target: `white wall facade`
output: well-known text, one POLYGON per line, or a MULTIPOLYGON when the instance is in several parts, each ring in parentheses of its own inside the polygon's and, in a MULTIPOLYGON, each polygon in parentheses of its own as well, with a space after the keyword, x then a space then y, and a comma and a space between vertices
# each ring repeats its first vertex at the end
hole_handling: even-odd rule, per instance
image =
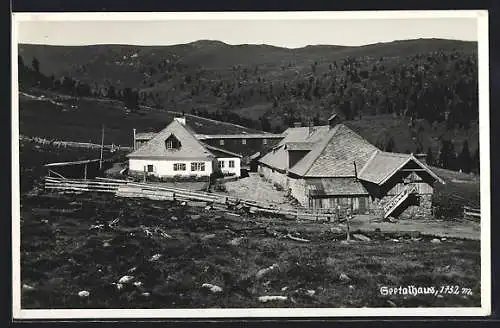
POLYGON ((240 177, 241 175, 241 159, 237 157, 229 157, 227 158, 217 158, 217 162, 219 166, 219 168, 222 173, 229 174, 235 174, 235 176, 240 177), (234 167, 230 167, 230 161, 234 161, 234 167), (220 163, 224 163, 222 167, 221 168, 220 163))
POLYGON ((138 172, 144 172, 144 167, 148 165, 153 165, 153 172, 149 172, 146 174, 161 177, 188 176, 209 176, 213 171, 213 165, 212 161, 197 161, 175 160, 147 159, 140 159, 131 158, 129 161, 129 171, 138 172), (205 164, 205 171, 191 171, 191 162, 200 162, 205 164), (174 171, 174 164, 185 164, 187 170, 183 171, 179 171, 181 170, 174 171))

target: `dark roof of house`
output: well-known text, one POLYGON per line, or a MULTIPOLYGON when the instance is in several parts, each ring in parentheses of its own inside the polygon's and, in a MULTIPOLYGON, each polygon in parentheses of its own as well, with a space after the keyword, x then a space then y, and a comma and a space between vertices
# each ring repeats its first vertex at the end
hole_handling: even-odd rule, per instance
POLYGON ((431 176, 439 182, 444 183, 444 181, 440 178, 425 165, 416 158, 415 158, 413 154, 391 153, 389 152, 377 151, 369 159, 364 166, 359 172, 358 177, 363 180, 380 185, 386 181, 396 172, 402 168, 411 161, 413 161, 423 169, 431 176))
POLYGON ((282 134, 286 137, 281 141, 259 160, 259 162, 267 166, 280 170, 284 170, 288 169, 287 153, 286 155, 285 145, 289 143, 293 143, 297 145, 299 143, 314 143, 324 138, 331 128, 327 124, 326 126, 300 127, 289 128, 282 134))
POLYGON ((323 139, 315 144, 314 148, 293 166, 288 172, 303 177, 354 177, 356 174, 356 169, 362 168, 366 163, 370 157, 378 148, 371 144, 366 140, 343 124, 338 124, 328 131, 323 139))
POLYGON ((131 158, 151 158, 174 159, 178 160, 183 159, 212 160, 214 156, 201 142, 196 139, 193 132, 188 128, 176 120, 173 120, 168 126, 158 133, 144 145, 127 156, 131 158), (180 149, 167 149, 165 145, 165 140, 171 136, 172 134, 180 141, 181 145, 180 149))
POLYGON ((363 185, 363 184, 353 178, 343 178, 335 179, 323 178, 318 179, 310 179, 306 180, 306 190, 309 190, 309 195, 314 196, 336 196, 359 195, 367 195, 369 194, 363 185))
POLYGON ((261 134, 255 133, 242 133, 240 134, 197 134, 195 135, 197 139, 203 140, 216 139, 251 139, 255 138, 260 139, 278 139, 283 138, 283 135, 279 134, 265 133, 259 133, 261 134))
POLYGON ((143 132, 141 133, 136 133, 135 137, 137 141, 138 140, 149 140, 153 138, 157 133, 155 132, 143 132))

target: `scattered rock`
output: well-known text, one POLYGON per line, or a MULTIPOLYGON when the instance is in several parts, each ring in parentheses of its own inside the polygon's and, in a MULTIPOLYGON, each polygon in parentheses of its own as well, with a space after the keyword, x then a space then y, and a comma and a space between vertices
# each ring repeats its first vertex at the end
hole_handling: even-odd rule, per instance
POLYGON ((351 241, 343 240, 339 243, 343 245, 348 245, 350 242, 351 241))
POLYGON ((124 275, 126 276, 121 277, 118 282, 118 283, 123 284, 124 284, 128 283, 132 281, 134 277, 132 276, 124 275))
POLYGON ((160 259, 162 255, 160 254, 156 254, 152 256, 149 261, 156 261, 160 259))
POLYGON ((361 241, 371 241, 371 238, 368 237, 362 234, 353 234, 352 237, 361 241))
POLYGON ((133 283, 134 285, 134 286, 138 287, 142 286, 142 282, 138 281, 137 281, 133 283))
POLYGON ((202 286, 202 288, 206 288, 210 290, 213 293, 219 293, 223 291, 224 290, 220 287, 219 286, 207 283, 204 283, 202 286))
POLYGON ((256 276, 256 279, 261 279, 262 277, 275 270, 279 270, 279 265, 275 263, 271 266, 267 268, 264 268, 258 271, 255 276, 256 276))
POLYGON ((354 289, 354 286, 353 285, 349 285, 348 288, 350 289, 354 289))
POLYGON ((207 211, 210 211, 212 208, 213 207, 209 205, 205 207, 206 212, 207 211))
POLYGON ((124 287, 123 284, 119 283, 114 283, 112 284, 116 285, 117 289, 120 290, 124 287))
POLYGON ((343 233, 343 230, 341 228, 337 227, 332 227, 330 230, 330 232, 335 233, 343 233))
POLYGON ((442 298, 445 297, 441 294, 438 294, 437 297, 438 298, 442 298))
POLYGON ((389 300, 387 300, 387 303, 392 307, 397 307, 397 306, 393 301, 389 300))
POLYGON ((314 291, 316 290, 307 290, 306 292, 306 296, 307 295, 311 297, 314 296, 316 292, 314 291))
POLYGON ((440 239, 442 240, 440 241, 446 241, 448 239, 444 237, 440 239))
POLYGON ((84 290, 83 290, 79 292, 78 295, 78 296, 83 298, 85 297, 89 297, 90 293, 88 291, 84 290))
POLYGON ((109 242, 105 242, 103 243, 103 247, 107 248, 105 247, 110 247, 111 246, 109 242))
POLYGON ((169 219, 173 221, 178 221, 178 218, 175 216, 173 216, 169 219))
POLYGON ((185 201, 183 201, 179 204, 182 206, 186 206, 187 204, 187 202, 185 201))
POLYGON ((288 298, 285 296, 261 296, 257 299, 261 302, 266 303, 264 302, 275 301, 286 301, 288 298))
POLYGON ((288 290, 289 287, 287 286, 283 287, 282 286, 281 291, 285 292, 284 291, 288 290))
POLYGON ((206 235, 202 237, 201 236, 201 240, 205 241, 206 240, 212 239, 213 238, 217 236, 214 234, 209 234, 207 235, 206 235))
POLYGON ((143 292, 141 295, 141 296, 148 297, 150 296, 150 293, 148 292, 143 292))
POLYGON ((23 284, 22 287, 23 290, 26 291, 30 291, 35 289, 35 288, 27 284, 23 284))
POLYGON ((104 224, 99 224, 97 225, 91 225, 89 229, 90 230, 100 229, 104 228, 104 224))
POLYGON ((396 242, 400 242, 400 240, 398 239, 391 239, 391 241, 396 242))
POLYGON ((197 220, 201 218, 201 215, 195 214, 197 215, 191 215, 190 218, 192 220, 197 220))
POLYGON ((350 281, 351 279, 347 274, 343 273, 341 273, 339 277, 339 280, 342 281, 347 282, 345 281, 350 281))
POLYGON ((127 271, 130 273, 132 273, 136 271, 137 267, 133 267, 127 271))
POLYGON ((436 238, 435 238, 430 241, 430 242, 434 244, 438 244, 442 242, 438 239, 436 238))
POLYGON ((229 244, 233 246, 237 246, 241 244, 241 242, 246 238, 242 237, 238 237, 236 238, 235 238, 230 241, 229 240, 229 244))

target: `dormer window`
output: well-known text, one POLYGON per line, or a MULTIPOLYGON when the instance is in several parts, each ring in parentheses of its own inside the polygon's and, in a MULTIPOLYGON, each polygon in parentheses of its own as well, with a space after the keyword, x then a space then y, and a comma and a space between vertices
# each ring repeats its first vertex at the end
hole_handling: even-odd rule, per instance
POLYGON ((176 150, 180 148, 181 148, 181 143, 172 133, 165 141, 165 146, 167 150, 176 150))

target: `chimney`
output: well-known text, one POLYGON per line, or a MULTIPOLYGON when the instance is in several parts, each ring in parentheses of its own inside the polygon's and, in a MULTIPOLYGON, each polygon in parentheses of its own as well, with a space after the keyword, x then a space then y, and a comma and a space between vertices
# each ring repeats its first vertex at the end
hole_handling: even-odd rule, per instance
POLYGON ((296 128, 301 127, 301 122, 294 122, 294 127, 296 128))
POLYGON ((418 153, 420 154, 415 154, 414 157, 421 162, 425 164, 427 164, 426 160, 427 156, 427 154, 423 153, 418 153))
POLYGON ((333 113, 328 120, 329 125, 330 129, 334 127, 338 122, 339 119, 337 113, 333 112, 333 113))
POLYGON ((180 117, 175 117, 174 119, 183 125, 186 125, 186 117, 184 116, 180 117))

